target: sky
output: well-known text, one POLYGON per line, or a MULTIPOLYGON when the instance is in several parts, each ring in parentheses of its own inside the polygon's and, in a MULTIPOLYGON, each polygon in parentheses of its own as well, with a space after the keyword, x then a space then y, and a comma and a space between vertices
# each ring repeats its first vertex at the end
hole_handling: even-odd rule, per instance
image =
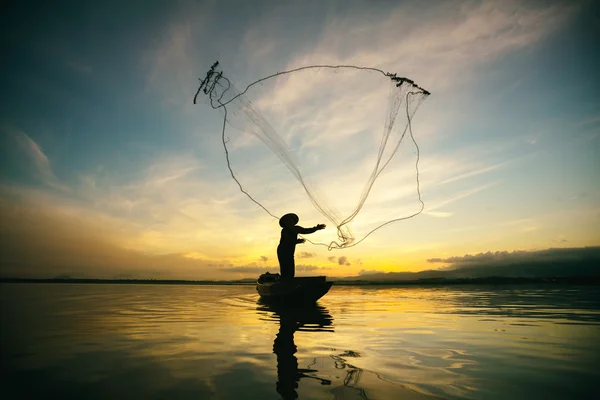
MULTIPOLYGON (((277 221, 245 196, 230 176, 221 139, 224 110, 211 108, 206 97, 191 103, 199 83, 215 60, 238 90, 270 74, 310 65, 350 65, 370 67, 408 77, 431 92, 415 114, 411 128, 419 147, 419 186, 425 209, 416 217, 384 226, 353 248, 334 250, 306 243, 297 247, 296 260, 298 275, 354 276, 367 272, 415 272, 449 266, 456 260, 484 254, 548 254, 547 249, 600 246, 600 7, 594 1, 369 1, 204 1, 60 2, 56 4, 13 2, 3 11, 0 116, 0 276, 189 279, 241 279, 278 271, 276 252, 280 231, 277 221)), ((355 205, 375 154, 370 146, 380 137, 389 101, 386 80, 368 73, 356 75, 313 70, 269 81, 245 94, 257 112, 266 118, 331 204, 344 213, 355 205)), ((299 183, 265 145, 246 133, 253 130, 233 103, 226 135, 232 152, 232 164, 245 188, 276 213, 297 212, 304 227, 326 222, 328 228, 310 237, 327 244, 336 237, 335 227, 314 209, 299 183)), ((390 176, 382 176, 352 226, 357 238, 382 222, 419 211, 414 168, 416 148, 406 140, 389 168, 390 176)))

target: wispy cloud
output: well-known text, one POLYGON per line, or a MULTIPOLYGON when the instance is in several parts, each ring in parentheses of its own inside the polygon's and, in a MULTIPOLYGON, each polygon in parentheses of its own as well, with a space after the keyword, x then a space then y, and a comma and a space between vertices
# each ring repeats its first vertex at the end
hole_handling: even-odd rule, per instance
POLYGON ((597 124, 600 123, 600 115, 592 115, 582 120, 577 123, 577 126, 581 127, 584 126, 592 126, 597 124))
POLYGON ((491 187, 497 184, 497 182, 492 182, 485 184, 481 185, 468 189, 444 199, 430 202, 427 208, 428 212, 430 212, 452 203, 462 199, 466 198, 491 187))
POLYGON ((223 272, 227 273, 231 273, 247 275, 251 275, 255 276, 262 273, 267 272, 266 267, 254 266, 232 266, 230 267, 226 267, 219 269, 223 272))
POLYGON ((504 162, 493 165, 484 167, 474 170, 446 179, 439 183, 439 185, 443 185, 449 183, 479 175, 499 169, 510 163, 508 162, 504 162))
POLYGON ((50 161, 40 146, 32 138, 22 131, 11 129, 11 132, 16 141, 19 148, 26 156, 35 170, 37 177, 43 181, 47 185, 60 190, 67 191, 68 189, 66 185, 62 184, 53 172, 50 161))
POLYGON ((360 63, 368 60, 369 64, 388 68, 401 66, 405 74, 436 88, 451 85, 457 74, 463 80, 470 76, 466 73, 479 63, 513 50, 529 46, 557 28, 564 21, 568 19, 577 5, 562 3, 549 6, 515 1, 484 1, 475 5, 470 2, 437 3, 436 7, 416 8, 412 3, 402 4, 388 11, 387 18, 375 24, 359 15, 350 15, 344 19, 337 19, 326 26, 321 38, 311 53, 299 55, 289 65, 294 66, 323 62, 336 63, 360 63), (340 43, 352 42, 352 50, 340 55, 340 43))
POLYGON ((201 47, 201 43, 193 38, 200 36, 195 27, 202 26, 203 13, 190 3, 186 6, 190 8, 188 16, 181 16, 177 20, 173 20, 162 32, 158 39, 158 45, 151 51, 143 56, 141 63, 141 68, 146 78, 147 88, 150 92, 159 93, 163 105, 173 106, 179 109, 192 109, 191 98, 198 72, 194 61, 197 57, 197 52, 201 47))
POLYGON ((428 215, 433 217, 442 218, 447 218, 452 216, 453 214, 452 212, 434 211, 424 211, 423 214, 428 215))
POLYGON ((368 270, 362 269, 364 270, 360 270, 358 274, 359 276, 364 275, 382 274, 384 274, 387 272, 380 270, 368 270))
POLYGON ((316 256, 316 254, 317 253, 304 251, 299 253, 296 256, 296 258, 312 258, 316 256))
POLYGON ((250 27, 244 34, 240 44, 240 48, 251 57, 253 62, 261 62, 259 61, 269 59, 273 52, 276 48, 279 41, 279 38, 273 36, 265 37, 265 24, 257 24, 257 25, 250 27))
MULTIPOLYGON (((267 272, 273 273, 280 270, 278 266, 268 266, 246 265, 240 266, 234 266, 224 267, 219 269, 220 272, 224 272, 230 274, 238 274, 237 278, 248 277, 255 277, 259 274, 267 272)), ((302 273, 307 272, 312 272, 325 269, 319 266, 309 265, 300 264, 296 266, 296 272, 302 273)))

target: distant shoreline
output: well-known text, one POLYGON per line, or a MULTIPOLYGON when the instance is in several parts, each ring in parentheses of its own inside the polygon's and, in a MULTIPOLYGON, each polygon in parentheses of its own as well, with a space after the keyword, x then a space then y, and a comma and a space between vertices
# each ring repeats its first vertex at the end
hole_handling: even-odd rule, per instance
MULTIPOLYGON (((437 278, 409 280, 371 281, 346 279, 338 280, 334 278, 328 279, 338 286, 441 286, 464 285, 503 285, 526 284, 552 284, 563 285, 567 284, 588 285, 600 285, 600 276, 586 277, 548 277, 544 278, 504 277, 466 278, 455 278, 451 279, 437 278)), ((232 286, 255 285, 256 281, 252 279, 229 281, 191 280, 132 279, 101 279, 79 278, 12 278, 0 278, 0 283, 34 283, 67 284, 143 284, 166 285, 228 285, 232 286)))

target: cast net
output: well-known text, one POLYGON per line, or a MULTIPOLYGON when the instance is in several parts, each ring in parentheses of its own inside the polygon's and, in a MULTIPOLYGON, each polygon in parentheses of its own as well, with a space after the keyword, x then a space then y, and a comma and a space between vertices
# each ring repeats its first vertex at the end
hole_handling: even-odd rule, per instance
POLYGON ((409 79, 374 68, 343 65, 313 65, 276 73, 258 80, 240 89, 223 72, 217 61, 207 73, 194 97, 194 104, 202 93, 211 108, 223 110, 221 137, 230 174, 244 194, 274 219, 291 211, 301 215, 301 221, 320 217, 311 214, 310 207, 336 226, 336 237, 307 241, 333 249, 353 247, 384 226, 418 216, 424 208, 419 185, 419 148, 413 134, 411 120, 421 104, 430 93, 409 79), (306 198, 312 207, 302 206, 306 198), (297 184, 291 185, 290 172, 297 184))

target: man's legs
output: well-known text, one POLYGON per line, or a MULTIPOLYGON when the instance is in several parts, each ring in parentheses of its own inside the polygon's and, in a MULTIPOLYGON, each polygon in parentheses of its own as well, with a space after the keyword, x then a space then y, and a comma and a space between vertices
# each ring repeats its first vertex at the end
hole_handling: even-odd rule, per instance
POLYGON ((295 264, 294 257, 293 253, 288 252, 278 249, 278 258, 280 266, 280 273, 282 278, 293 278, 295 274, 295 264))

